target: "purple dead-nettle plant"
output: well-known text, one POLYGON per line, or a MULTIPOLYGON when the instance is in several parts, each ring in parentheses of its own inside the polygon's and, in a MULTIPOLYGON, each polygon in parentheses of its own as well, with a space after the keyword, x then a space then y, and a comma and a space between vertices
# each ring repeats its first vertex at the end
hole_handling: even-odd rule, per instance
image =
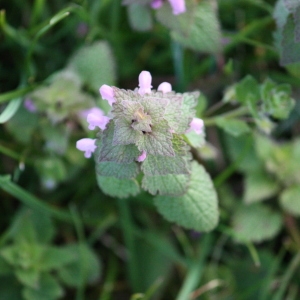
MULTIPOLYGON (((178 15, 183 13, 186 11, 185 0, 168 0, 169 4, 171 5, 172 11, 174 15, 178 15)), ((151 3, 151 7, 155 9, 159 9, 163 4, 164 1, 162 0, 153 0, 151 3)))
POLYGON ((157 90, 152 89, 152 77, 148 71, 142 71, 139 76, 139 85, 134 91, 121 89, 105 85, 101 86, 100 91, 102 98, 108 101, 112 108, 110 113, 111 119, 95 109, 86 115, 90 130, 94 130, 97 126, 100 130, 96 141, 91 139, 83 139, 77 142, 77 148, 85 152, 85 156, 89 158, 94 151, 98 178, 108 177, 120 180, 130 180, 141 177, 142 188, 153 194, 172 194, 160 183, 171 181, 176 182, 183 187, 174 193, 184 192, 188 184, 191 172, 191 156, 186 133, 193 131, 197 134, 202 135, 204 128, 203 120, 195 118, 195 108, 200 92, 184 93, 175 93, 169 83, 165 82, 160 84, 157 90))

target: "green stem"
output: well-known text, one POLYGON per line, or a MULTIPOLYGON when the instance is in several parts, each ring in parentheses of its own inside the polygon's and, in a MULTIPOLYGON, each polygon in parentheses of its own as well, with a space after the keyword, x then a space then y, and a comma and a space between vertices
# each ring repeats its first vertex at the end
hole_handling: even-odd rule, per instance
POLYGON ((176 79, 176 90, 180 91, 178 92, 183 92, 185 89, 184 68, 184 58, 183 53, 184 55, 183 47, 178 43, 174 41, 173 40, 171 45, 172 53, 174 66, 174 70, 176 79))
POLYGON ((69 223, 73 223, 73 219, 71 215, 67 212, 60 210, 49 205, 45 203, 41 200, 37 198, 14 183, 10 181, 10 176, 0 176, 0 188, 12 195, 18 199, 26 205, 33 208, 34 209, 40 210, 43 212, 48 213, 52 216, 58 219, 65 221, 69 223))
POLYGON ((128 251, 128 267, 129 279, 133 289, 136 292, 139 287, 139 269, 138 262, 136 259, 137 255, 136 254, 136 248, 134 236, 134 226, 132 218, 130 212, 128 200, 118 199, 118 202, 120 214, 120 221, 123 233, 125 244, 128 251))
POLYGON ((248 111, 248 108, 246 107, 240 107, 232 111, 225 113, 219 115, 215 117, 204 119, 203 120, 205 125, 207 126, 211 126, 216 124, 216 120, 220 118, 228 118, 226 119, 238 117, 245 115, 248 111))
POLYGON ((283 277, 279 289, 272 299, 273 300, 279 300, 284 299, 284 294, 288 286, 288 284, 299 265, 300 263, 300 253, 298 253, 293 259, 283 277))
POLYGON ((230 165, 221 173, 213 180, 215 187, 218 187, 224 183, 234 172, 244 158, 247 154, 251 146, 251 140, 249 137, 243 148, 240 154, 236 160, 230 165))
POLYGON ((202 239, 201 244, 201 251, 199 257, 191 261, 190 267, 189 267, 187 275, 182 286, 176 299, 177 300, 185 300, 190 299, 190 296, 192 292, 196 289, 201 279, 203 272, 205 264, 205 260, 211 248, 212 241, 211 236, 210 234, 206 234, 202 239))
POLYGON ((33 90, 38 86, 36 85, 31 85, 33 86, 28 86, 23 88, 17 89, 13 91, 7 92, 3 94, 0 95, 0 104, 3 103, 7 102, 14 99, 19 98, 24 96, 33 90))

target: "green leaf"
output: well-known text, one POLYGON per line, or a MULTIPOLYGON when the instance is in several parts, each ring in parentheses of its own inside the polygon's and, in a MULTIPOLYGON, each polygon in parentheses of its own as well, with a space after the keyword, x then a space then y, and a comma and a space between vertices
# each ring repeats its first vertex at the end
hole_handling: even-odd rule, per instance
POLYGON ((281 207, 286 211, 292 215, 296 216, 300 216, 300 186, 298 185, 294 185, 284 190, 279 199, 281 207))
POLYGON ((80 49, 74 54, 70 60, 68 67, 76 72, 81 78, 84 83, 93 90, 98 92, 101 85, 105 84, 109 85, 113 85, 116 79, 115 62, 111 49, 109 45, 106 41, 100 41, 91 45, 85 46, 80 49))
POLYGON ((221 43, 220 45, 221 38, 220 29, 215 7, 211 1, 206 0, 199 2, 195 2, 190 0, 186 0, 186 13, 174 16, 169 3, 165 3, 162 8, 158 10, 156 15, 158 20, 164 25, 172 30, 171 34, 173 39, 187 47, 196 51, 212 53, 218 53, 221 49, 221 43))
POLYGON ((176 121, 177 122, 177 126, 175 130, 176 133, 185 133, 189 127, 190 124, 196 112, 195 108, 197 104, 197 101, 199 97, 199 92, 195 92, 191 93, 184 93, 183 96, 182 104, 176 121))
POLYGON ((101 271, 102 266, 100 261, 92 249, 90 249, 87 245, 83 244, 74 244, 65 247, 66 250, 69 251, 70 255, 74 255, 78 258, 71 263, 59 269, 58 274, 61 280, 66 284, 73 287, 77 287, 84 283, 93 283, 100 279, 101 271))
POLYGON ((255 105, 260 99, 260 94, 259 85, 257 81, 252 76, 248 75, 241 81, 236 85, 236 100, 243 104, 250 106, 251 112, 255 114, 256 110, 255 109, 255 105))
POLYGON ((113 177, 109 177, 99 176, 97 173, 97 182, 100 188, 103 192, 104 193, 110 196, 120 198, 126 198, 130 196, 134 196, 138 194, 140 190, 139 186, 136 180, 132 179, 120 179, 113 177))
POLYGON ((67 247, 63 247, 47 246, 44 250, 41 258, 39 262, 38 269, 44 271, 57 270, 61 268, 65 265, 75 261, 79 257, 67 247))
POLYGON ((280 33, 281 47, 281 56, 280 63, 281 65, 285 65, 298 62, 300 61, 300 42, 296 43, 295 40, 295 34, 294 36, 295 29, 295 25, 293 15, 290 14, 288 17, 286 22, 280 33))
POLYGON ((193 229, 199 231, 210 231, 217 225, 219 214, 218 212, 217 195, 210 177, 203 167, 194 162, 192 164, 192 173, 187 192, 183 196, 179 197, 158 196, 154 198, 155 205, 156 205, 159 212, 168 220, 189 229, 193 229))
POLYGON ((178 156, 171 157, 161 156, 147 155, 147 157, 143 163, 142 164, 141 168, 145 175, 152 176, 172 174, 189 174, 189 170, 187 162, 185 158, 186 157, 178 156))
POLYGON ((271 210, 269 207, 265 206, 260 203, 248 205, 241 205, 235 212, 232 219, 232 224, 235 235, 234 236, 235 239, 240 242, 260 242, 271 239, 277 235, 280 230, 282 226, 282 218, 280 214, 271 210))
POLYGON ((114 177, 120 179, 129 179, 134 178, 138 175, 139 171, 139 167, 137 163, 135 162, 127 164, 123 164, 112 162, 101 162, 96 164, 96 171, 99 176, 112 177, 114 177))
POLYGON ((130 25, 134 30, 141 31, 147 31, 152 29, 153 23, 151 12, 149 6, 144 5, 136 3, 129 5, 127 9, 128 17, 130 25))
POLYGON ((280 188, 278 183, 267 173, 263 170, 257 170, 257 171, 246 173, 245 177, 244 200, 246 203, 250 203, 260 201, 267 199, 276 195, 280 188))
POLYGON ((22 143, 29 143, 30 140, 35 129, 37 128, 38 124, 38 115, 36 114, 31 113, 22 106, 20 106, 15 115, 6 123, 6 127, 16 140, 22 143), (22 128, 22 130, 19 129, 22 128))
POLYGON ((113 144, 116 145, 123 145, 134 144, 138 139, 141 134, 141 133, 135 130, 131 127, 131 121, 129 121, 124 118, 117 118, 119 119, 114 119, 115 124, 115 128, 113 140, 113 144))
POLYGON ((2 124, 6 122, 12 118, 15 114, 20 106, 22 102, 23 101, 19 98, 17 99, 13 99, 15 100, 10 101, 4 110, 0 115, 0 124, 2 124))
POLYGON ((168 174, 170 175, 158 176, 149 176, 145 175, 142 180, 142 188, 147 191, 151 194, 153 195, 160 194, 158 195, 178 196, 183 195, 187 190, 189 180, 190 176, 186 175, 182 175, 168 174))
POLYGON ((174 156, 175 154, 172 145, 172 134, 168 125, 167 121, 161 120, 159 124, 153 124, 152 128, 152 132, 141 135, 137 141, 137 146, 140 151, 145 151, 149 154, 167 156, 174 156))
POLYGON ((269 79, 266 79, 261 86, 261 92, 263 103, 263 111, 268 114, 278 119, 286 119, 295 105, 295 101, 291 97, 291 89, 290 85, 286 84, 282 84, 278 85, 269 79))
POLYGON ((99 149, 96 153, 96 158, 95 158, 97 162, 114 162, 122 164, 127 164, 135 161, 140 153, 140 152, 135 145, 114 145, 113 142, 114 136, 114 132, 117 128, 115 129, 114 123, 111 121, 107 126, 106 130, 103 131, 101 144, 99 149))
POLYGON ((35 288, 39 285, 40 277, 40 273, 38 269, 34 268, 29 268, 31 269, 17 269, 15 270, 15 274, 20 283, 28 287, 35 288))
POLYGON ((205 134, 204 130, 203 133, 199 135, 194 130, 185 134, 186 138, 187 138, 190 145, 195 148, 199 148, 205 145, 206 141, 205 140, 205 134))
POLYGON ((247 133, 250 132, 250 128, 246 122, 241 120, 235 119, 231 119, 221 118, 221 117, 216 119, 216 125, 222 129, 229 134, 236 137, 247 133))
POLYGON ((23 295, 24 299, 29 300, 54 300, 62 296, 63 294, 63 290, 62 288, 57 281, 52 275, 48 274, 41 274, 41 277, 39 283, 35 288, 31 288, 27 287, 23 290, 23 295))

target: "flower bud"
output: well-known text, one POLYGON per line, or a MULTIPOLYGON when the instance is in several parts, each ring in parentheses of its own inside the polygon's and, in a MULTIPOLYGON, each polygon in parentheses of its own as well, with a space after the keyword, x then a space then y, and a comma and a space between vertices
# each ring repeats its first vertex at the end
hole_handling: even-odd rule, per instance
POLYGON ((158 91, 160 91, 164 93, 167 93, 172 91, 172 87, 170 83, 166 82, 161 83, 158 87, 158 91))
POLYGON ((139 76, 139 89, 138 91, 140 95, 143 95, 147 93, 151 93, 151 89, 152 87, 151 83, 152 81, 152 77, 150 73, 151 72, 146 71, 142 71, 139 76))

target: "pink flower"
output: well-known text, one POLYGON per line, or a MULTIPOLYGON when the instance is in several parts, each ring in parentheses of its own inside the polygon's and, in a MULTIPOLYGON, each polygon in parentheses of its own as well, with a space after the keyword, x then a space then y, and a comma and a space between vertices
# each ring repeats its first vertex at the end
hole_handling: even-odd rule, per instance
POLYGON ((198 134, 201 134, 203 131, 204 123, 202 119, 198 118, 193 118, 193 120, 191 121, 189 129, 186 131, 189 132, 193 130, 198 134))
POLYGON ((163 2, 163 0, 153 0, 151 3, 151 7, 154 9, 158 9, 162 6, 163 2))
POLYGON ((104 85, 101 86, 99 90, 100 93, 102 98, 103 98, 105 101, 106 99, 111 107, 113 103, 117 101, 114 98, 114 93, 113 89, 109 86, 104 84, 104 85))
POLYGON ((24 107, 30 112, 36 112, 37 110, 37 109, 34 103, 30 98, 26 98, 24 102, 24 107))
POLYGON ((76 143, 76 148, 79 150, 84 152, 84 156, 87 158, 90 158, 92 153, 94 152, 97 147, 95 144, 96 139, 84 138, 79 140, 76 143))
MULTIPOLYGON (((168 0, 172 8, 173 14, 176 15, 183 13, 186 11, 185 2, 185 0, 168 0)), ((158 9, 162 6, 163 2, 162 0, 153 0, 151 3, 151 7, 154 9, 158 9)))
POLYGON ((173 14, 176 15, 183 13, 186 11, 185 2, 185 0, 168 0, 172 8, 173 14))
POLYGON ((150 73, 151 72, 146 71, 142 71, 139 76, 139 86, 138 93, 141 95, 143 95, 147 93, 151 93, 151 89, 152 87, 151 83, 152 81, 152 77, 150 73))
POLYGON ((95 113, 89 113, 87 117, 87 121, 89 124, 88 128, 91 130, 94 130, 97 125, 101 130, 104 130, 110 119, 109 117, 95 113))
POLYGON ((170 83, 166 82, 161 83, 158 87, 158 91, 160 91, 164 93, 167 93, 172 91, 172 87, 170 83))
POLYGON ((142 162, 146 159, 147 155, 146 151, 142 151, 142 153, 137 159, 138 162, 142 162))
POLYGON ((80 112, 77 114, 81 117, 85 119, 86 119, 89 114, 96 114, 102 116, 100 115, 104 115, 104 113, 101 109, 97 107, 94 107, 92 108, 80 111, 80 112))

